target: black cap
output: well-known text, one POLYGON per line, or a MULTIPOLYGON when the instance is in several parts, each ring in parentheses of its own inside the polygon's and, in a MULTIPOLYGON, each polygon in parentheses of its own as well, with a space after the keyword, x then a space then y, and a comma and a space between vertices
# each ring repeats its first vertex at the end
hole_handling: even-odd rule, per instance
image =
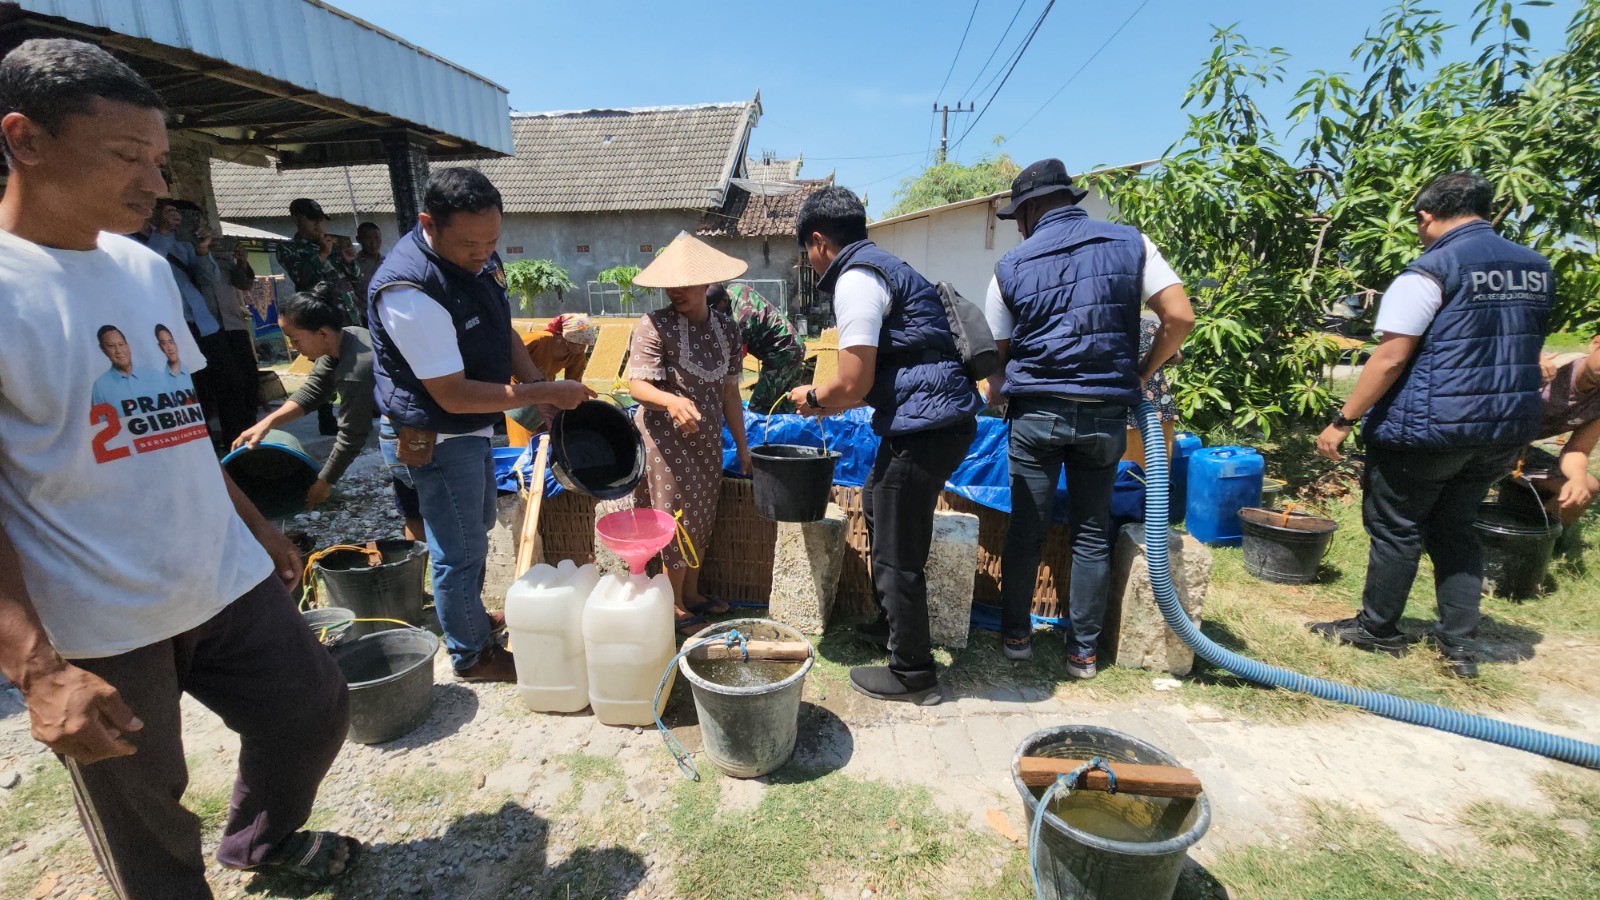
POLYGON ((1024 169, 1013 181, 1011 192, 1011 202, 995 214, 1002 219, 1014 219, 1021 205, 1031 199, 1061 192, 1069 192, 1072 204, 1080 202, 1089 192, 1085 189, 1075 186, 1063 163, 1058 159, 1050 158, 1033 163, 1024 169))
POLYGON ((329 218, 318 202, 312 199, 302 197, 292 201, 289 207, 290 215, 314 220, 318 219, 325 220, 329 218))

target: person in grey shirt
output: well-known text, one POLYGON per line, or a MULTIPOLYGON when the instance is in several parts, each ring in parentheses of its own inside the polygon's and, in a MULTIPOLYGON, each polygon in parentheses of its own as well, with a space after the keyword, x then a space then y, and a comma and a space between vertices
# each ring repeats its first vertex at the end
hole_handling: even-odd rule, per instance
MULTIPOLYGON (((329 499, 332 487, 364 448, 372 429, 375 385, 371 339, 367 329, 356 326, 340 327, 344 317, 338 294, 330 286, 320 285, 311 291, 297 293, 279 305, 279 324, 296 351, 316 361, 307 382, 277 410, 240 434, 231 446, 255 448, 268 433, 338 399, 337 428, 333 449, 306 498, 308 511, 329 499)), ((422 541, 422 526, 414 492, 396 482, 397 506, 406 520, 406 537, 422 541)))

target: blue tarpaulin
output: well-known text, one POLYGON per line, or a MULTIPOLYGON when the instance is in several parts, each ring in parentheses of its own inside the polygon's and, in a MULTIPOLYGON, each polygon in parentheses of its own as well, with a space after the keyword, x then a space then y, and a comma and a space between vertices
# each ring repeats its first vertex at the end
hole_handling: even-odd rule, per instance
MULTIPOLYGON (((862 487, 866 482, 878 450, 879 438, 870 428, 871 411, 863 408, 818 420, 791 414, 766 415, 746 410, 744 415, 747 437, 752 447, 765 443, 823 447, 842 453, 835 469, 834 484, 847 487, 862 487)), ((977 435, 965 459, 946 485, 948 490, 983 506, 1009 515, 1011 506, 1007 449, 1009 429, 1004 419, 979 416, 977 435)), ((1113 498, 1113 519, 1120 523, 1143 520, 1144 485, 1142 469, 1132 462, 1120 463, 1113 498)), ((532 448, 525 451, 496 451, 497 486, 503 491, 518 491, 531 472, 532 448)), ((723 464, 725 475, 741 477, 731 432, 723 428, 723 464)), ((1065 524, 1067 511, 1065 477, 1059 483, 1053 521, 1065 524)), ((545 496, 553 496, 563 490, 552 474, 546 473, 545 496)))

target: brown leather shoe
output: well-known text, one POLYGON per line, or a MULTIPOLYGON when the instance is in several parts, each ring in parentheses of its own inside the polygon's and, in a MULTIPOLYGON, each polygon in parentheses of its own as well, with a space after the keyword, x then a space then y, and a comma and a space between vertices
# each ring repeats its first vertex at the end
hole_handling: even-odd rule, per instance
POLYGON ((504 610, 487 610, 487 615, 491 623, 492 630, 496 632, 505 630, 506 626, 506 620, 504 610))
POLYGON ((466 669, 455 671, 457 679, 464 682, 492 682, 515 683, 517 679, 513 656, 511 652, 500 647, 498 643, 491 641, 480 653, 475 663, 466 669))

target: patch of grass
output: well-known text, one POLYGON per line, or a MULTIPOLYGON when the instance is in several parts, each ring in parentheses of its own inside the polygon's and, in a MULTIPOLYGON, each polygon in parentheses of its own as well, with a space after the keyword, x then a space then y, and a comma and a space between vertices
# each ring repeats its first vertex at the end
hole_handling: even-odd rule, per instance
POLYGON ((769 898, 812 895, 833 877, 856 873, 880 895, 903 897, 945 896, 948 889, 940 875, 979 840, 964 825, 936 808, 926 788, 901 788, 833 773, 821 774, 786 770, 772 777, 759 805, 753 810, 737 812, 719 810, 721 777, 708 772, 703 782, 682 782, 675 788, 667 838, 677 853, 678 889, 683 896, 727 896, 769 898))
POLYGON ((185 793, 182 804, 199 818, 204 840, 209 841, 217 839, 225 823, 229 810, 231 797, 228 791, 209 788, 198 788, 192 785, 185 793))
POLYGON ((34 832, 49 822, 74 815, 69 774, 63 765, 47 764, 26 774, 23 781, 15 788, 0 795, 0 848, 6 848, 16 841, 32 837, 34 832))
POLYGON ((467 794, 473 787, 473 775, 462 771, 453 771, 436 768, 425 768, 392 774, 381 775, 373 781, 373 791, 382 802, 400 807, 414 807, 431 803, 436 800, 447 803, 467 794))
POLYGON ((585 793, 586 785, 603 783, 613 785, 612 793, 620 793, 624 774, 620 765, 614 757, 576 752, 565 754, 557 754, 551 758, 564 765, 572 777, 572 784, 563 794, 556 806, 556 813, 566 815, 576 810, 585 793))
POLYGON ((1543 348, 1545 352, 1559 353, 1572 352, 1582 352, 1587 350, 1590 338, 1588 334, 1577 332, 1563 331, 1553 333, 1546 337, 1543 348))
POLYGON ((1257 845, 1225 852, 1211 870, 1237 896, 1268 898, 1317 898, 1361 900, 1372 898, 1478 898, 1494 900, 1600 897, 1600 784, 1594 777, 1546 776, 1540 786, 1565 817, 1586 822, 1588 829, 1580 838, 1541 813, 1494 803, 1476 803, 1464 809, 1458 817, 1489 851, 1466 854, 1428 854, 1409 847, 1396 833, 1370 815, 1337 805, 1317 803, 1308 805, 1310 828, 1287 847, 1257 845))

